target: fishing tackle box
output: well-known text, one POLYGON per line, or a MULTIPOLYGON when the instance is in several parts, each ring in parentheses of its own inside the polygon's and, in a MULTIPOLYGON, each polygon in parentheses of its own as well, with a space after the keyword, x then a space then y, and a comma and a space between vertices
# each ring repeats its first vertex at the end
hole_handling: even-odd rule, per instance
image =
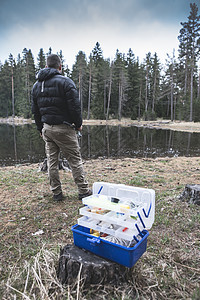
POLYGON ((155 191, 151 189, 141 188, 118 184, 114 184, 105 182, 95 182, 93 185, 93 194, 90 196, 83 199, 82 201, 85 206, 79 209, 82 217, 78 219, 78 224, 72 226, 73 237, 75 245, 81 248, 83 248, 97 255, 125 266, 131 268, 143 254, 146 250, 147 246, 147 239, 149 235, 148 231, 151 227, 154 221, 155 213, 155 191), (93 235, 94 231, 108 235, 110 235, 117 239, 122 239, 127 242, 126 246, 107 240, 103 237, 93 235), (136 244, 132 243, 133 240, 136 244))
POLYGON ((93 237, 90 233, 90 229, 86 227, 77 224, 72 226, 73 236, 75 245, 81 248, 83 248, 99 256, 125 266, 131 268, 143 254, 146 250, 147 244, 147 239, 149 232, 145 230, 141 233, 143 237, 136 243, 134 247, 127 247, 110 242, 103 239, 99 237, 93 237))

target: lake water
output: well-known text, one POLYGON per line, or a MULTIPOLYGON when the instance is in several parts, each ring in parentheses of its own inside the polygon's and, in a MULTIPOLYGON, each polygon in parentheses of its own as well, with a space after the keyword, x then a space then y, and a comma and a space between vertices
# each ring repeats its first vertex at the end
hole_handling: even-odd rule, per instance
MULTIPOLYGON (((200 156, 200 133, 190 133, 167 130, 155 129, 150 129, 133 126, 128 127, 114 126, 84 126, 83 129, 82 136, 79 140, 82 156, 85 159, 103 157, 114 157, 118 158, 123 157, 146 157, 146 158, 181 156, 200 156)), ((4 166, 13 165, 21 163, 35 163, 43 161, 46 156, 45 154, 44 143, 37 130, 34 124, 15 126, 14 125, 0 124, 0 166, 4 166)))

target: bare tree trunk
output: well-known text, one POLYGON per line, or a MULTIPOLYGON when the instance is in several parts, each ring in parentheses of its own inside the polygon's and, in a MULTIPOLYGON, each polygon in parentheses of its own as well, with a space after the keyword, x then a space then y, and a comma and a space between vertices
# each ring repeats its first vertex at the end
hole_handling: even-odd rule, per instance
POLYGON ((119 96, 118 111, 118 120, 121 121, 121 115, 122 101, 122 84, 120 80, 119 85, 119 96))
MULTIPOLYGON (((170 95, 171 109, 171 121, 173 121, 173 102, 174 102, 173 98, 174 90, 173 85, 173 81, 171 83, 171 91, 170 95)), ((173 80, 173 78, 171 79, 173 80)))
POLYGON ((157 76, 156 71, 155 69, 154 85, 153 88, 153 92, 152 107, 152 113, 154 113, 155 102, 156 92, 156 74, 157 76))
POLYGON ((91 144, 90 131, 90 126, 87 126, 87 130, 88 134, 87 137, 88 135, 88 156, 86 157, 90 158, 91 156, 91 144))
POLYGON ((141 115, 141 104, 142 90, 142 82, 140 85, 139 99, 138 108, 138 121, 140 121, 141 115))
POLYGON ((195 62, 194 44, 194 41, 193 44, 193 49, 192 47, 193 51, 192 54, 191 69, 190 87, 190 114, 189 121, 192 122, 193 118, 193 77, 195 62))
POLYGON ((30 87, 30 83, 29 68, 29 60, 27 55, 27 87, 28 101, 30 107, 31 102, 30 87))
POLYGON ((189 121, 192 122, 193 116, 193 68, 192 66, 191 73, 191 81, 190 85, 191 83, 190 98, 190 116, 189 121))
POLYGON ((170 95, 171 105, 171 121, 173 121, 174 117, 173 119, 173 114, 174 98, 174 59, 175 53, 174 55, 175 50, 173 50, 172 64, 171 73, 171 91, 170 95))
POLYGON ((79 97, 81 105, 81 114, 83 111, 83 106, 82 91, 82 73, 80 69, 79 76, 79 97))
POLYGON ((27 96, 26 103, 26 114, 30 114, 27 112, 29 112, 31 103, 30 94, 30 85, 29 70, 29 59, 27 54, 26 64, 25 71, 25 77, 26 83, 25 81, 26 89, 26 98, 27 96))
POLYGON ((13 70, 13 64, 11 67, 11 71, 12 73, 11 74, 12 78, 11 76, 12 90, 12 113, 13 119, 15 117, 15 113, 14 100, 14 85, 13 70))
POLYGON ((176 95, 174 98, 174 118, 173 118, 175 121, 176 117, 176 95))
POLYGON ((187 81, 188 73, 187 62, 186 60, 186 64, 185 75, 185 81, 184 90, 184 94, 186 97, 187 89, 187 81))
POLYGON ((106 89, 107 85, 106 80, 104 80, 104 116, 106 116, 106 89))
POLYGON ((88 111, 87 118, 89 121, 90 117, 90 112, 91 98, 91 93, 92 79, 92 71, 90 67, 89 82, 89 88, 88 103, 88 111))
POLYGON ((25 79, 26 93, 26 103, 25 105, 26 109, 26 113, 28 110, 28 89, 27 91, 28 87, 28 81, 27 72, 27 68, 26 66, 25 75, 25 79))
POLYGON ((146 68, 146 83, 145 98, 145 112, 147 112, 148 108, 148 65, 146 68))
POLYGON ((110 73, 109 86, 108 98, 107 109, 106 120, 108 120, 109 116, 109 110, 110 106, 111 94, 112 80, 112 69, 110 69, 110 73))
POLYGON ((197 97, 199 100, 200 96, 200 68, 199 70, 198 83, 198 91, 197 94, 198 92, 197 97))

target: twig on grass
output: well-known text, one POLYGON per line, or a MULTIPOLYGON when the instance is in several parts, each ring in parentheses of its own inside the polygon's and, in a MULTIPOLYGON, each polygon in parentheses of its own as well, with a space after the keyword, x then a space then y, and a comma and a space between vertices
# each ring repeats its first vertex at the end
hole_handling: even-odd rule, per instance
POLYGON ((78 283, 77 281, 77 300, 79 300, 80 287, 81 273, 82 268, 82 264, 81 263, 80 267, 77 279, 78 283))
POLYGON ((198 272, 196 273, 200 273, 200 269, 198 269, 182 264, 177 262, 173 260, 174 263, 178 265, 192 270, 193 271, 198 272))
POLYGON ((11 289, 23 296, 26 300, 32 300, 22 292, 18 290, 6 283, 6 286, 11 289))

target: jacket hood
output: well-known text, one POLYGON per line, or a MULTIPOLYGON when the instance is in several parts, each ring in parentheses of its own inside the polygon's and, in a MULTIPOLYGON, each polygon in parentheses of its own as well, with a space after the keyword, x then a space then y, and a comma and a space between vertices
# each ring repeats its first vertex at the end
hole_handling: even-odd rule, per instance
POLYGON ((45 69, 41 69, 38 74, 37 77, 38 81, 44 81, 56 75, 61 75, 59 71, 53 68, 43 68, 45 69))

